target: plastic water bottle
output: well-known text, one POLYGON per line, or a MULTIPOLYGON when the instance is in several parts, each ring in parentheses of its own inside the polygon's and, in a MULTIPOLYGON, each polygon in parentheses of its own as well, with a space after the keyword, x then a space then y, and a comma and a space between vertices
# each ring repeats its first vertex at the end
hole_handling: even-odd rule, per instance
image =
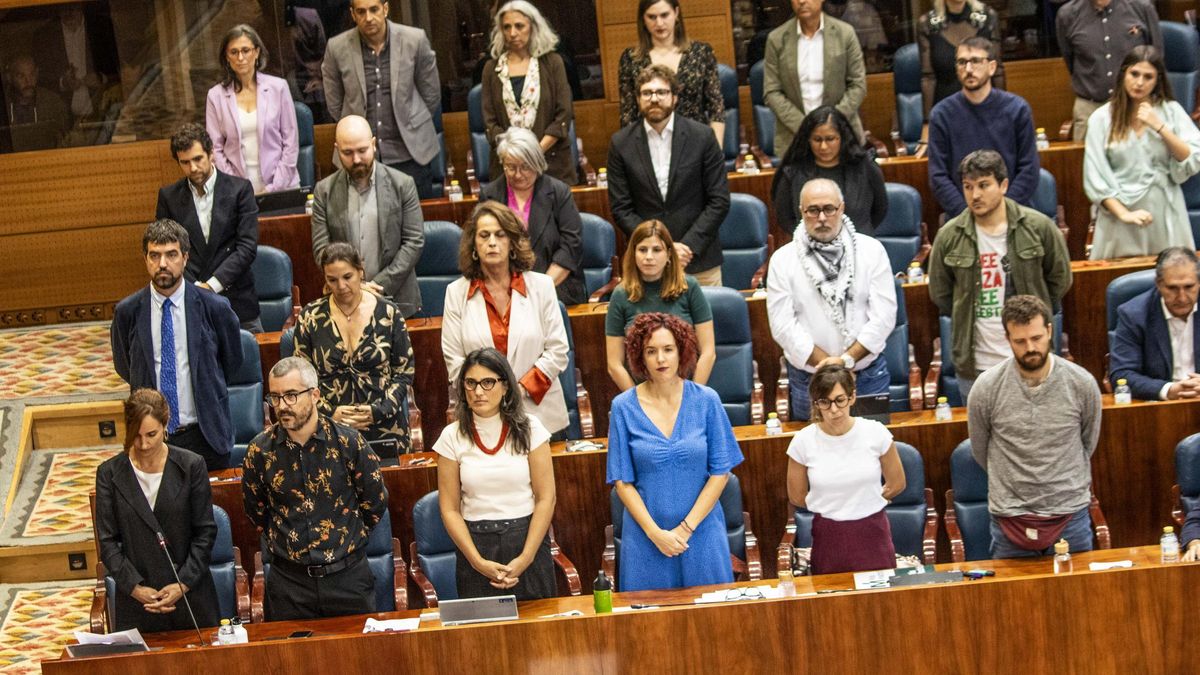
POLYGON ((225 645, 234 644, 235 636, 234 631, 229 619, 221 619, 217 637, 218 644, 225 645))
POLYGON ((766 434, 770 436, 782 435, 782 430, 781 423, 776 412, 769 412, 766 422, 766 434))
POLYGON ((605 167, 600 167, 597 173, 597 178, 596 187, 601 188, 608 188, 608 181, 607 172, 605 167))
POLYGON ((593 584, 594 610, 596 614, 608 613, 612 613, 612 586, 611 582, 603 570, 600 570, 593 584))
POLYGON ((778 587, 783 597, 791 597, 796 595, 795 582, 792 569, 780 569, 777 574, 778 578, 778 587))
POLYGON ((1160 540, 1160 560, 1162 564, 1178 563, 1180 556, 1180 548, 1179 541, 1174 532, 1173 527, 1168 526, 1163 528, 1163 534, 1160 540))
POLYGON ((463 199, 463 192, 458 180, 452 180, 447 192, 448 198, 450 202, 461 202, 463 199))
POLYGON ((238 617, 234 617, 231 622, 234 637, 233 644, 245 644, 249 642, 248 638, 248 634, 246 629, 238 617))
POLYGON ((1049 149, 1050 143, 1044 128, 1036 128, 1036 148, 1039 150, 1049 149))
POLYGON ((315 200, 314 195, 310 193, 306 195, 305 209, 305 213, 311 216, 313 213, 315 200))
POLYGON ((752 154, 746 154, 742 165, 741 172, 744 175, 758 175, 760 172, 757 163, 752 154))
POLYGON ((906 275, 908 283, 924 283, 925 279, 923 270, 918 262, 912 262, 909 267, 906 275))
POLYGON ((1126 379, 1122 378, 1117 380, 1117 386, 1114 395, 1115 403, 1119 405, 1132 404, 1132 399, 1131 390, 1127 383, 1126 379))
POLYGON ((1060 539, 1054 546, 1053 571, 1054 575, 1063 574, 1070 574, 1073 570, 1073 566, 1070 555, 1068 542, 1064 539, 1060 539))
POLYGON ((950 421, 952 418, 952 412, 946 396, 940 396, 937 400, 935 411, 935 419, 938 421, 950 421))

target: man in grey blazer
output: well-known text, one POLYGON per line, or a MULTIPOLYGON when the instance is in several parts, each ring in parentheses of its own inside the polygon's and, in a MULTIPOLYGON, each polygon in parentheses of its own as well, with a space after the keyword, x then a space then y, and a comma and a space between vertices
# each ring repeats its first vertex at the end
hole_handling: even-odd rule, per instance
POLYGON ((820 105, 833 105, 850 120, 860 143, 865 138, 858 111, 866 95, 865 67, 862 52, 853 27, 822 12, 823 0, 791 0, 797 21, 787 21, 769 34, 766 42, 764 58, 764 100, 776 116, 774 151, 779 157, 784 155, 806 114, 820 105))
POLYGON ((332 242, 349 242, 362 256, 367 289, 391 297, 406 318, 415 314, 422 304, 414 269, 423 248, 423 218, 416 186, 408 175, 375 161, 375 139, 368 120, 352 114, 338 122, 335 133, 335 150, 343 167, 316 184, 311 222, 313 250, 319 266, 324 248, 332 242))
POLYGON ((321 69, 327 107, 335 122, 350 114, 365 117, 378 141, 381 161, 413 178, 421 198, 432 198, 434 177, 430 164, 441 149, 432 117, 440 108, 440 83, 435 54, 423 30, 388 21, 388 2, 380 0, 350 0, 350 11, 356 27, 329 39, 321 69))

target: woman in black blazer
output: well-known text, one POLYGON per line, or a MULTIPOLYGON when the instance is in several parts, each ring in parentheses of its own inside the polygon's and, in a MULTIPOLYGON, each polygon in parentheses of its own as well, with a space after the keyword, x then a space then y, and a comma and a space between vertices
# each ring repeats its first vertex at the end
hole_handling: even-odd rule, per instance
POLYGON ((845 212, 858 232, 871 236, 887 214, 888 200, 882 172, 857 141, 850 122, 842 113, 832 106, 820 106, 804 118, 774 177, 771 191, 779 227, 790 234, 800 222, 799 199, 803 184, 814 178, 827 178, 838 184, 844 194, 845 212))
POLYGON ((218 599, 208 566, 217 530, 213 514, 211 489, 204 459, 191 452, 165 444, 170 411, 161 393, 150 389, 137 389, 125 402, 126 445, 125 452, 104 462, 97 470, 95 516, 101 559, 109 574, 116 580, 115 617, 110 617, 110 624, 116 631, 137 627, 142 633, 193 628, 182 594, 186 593, 199 626, 215 626, 218 622, 218 599), (158 532, 164 536, 184 587, 177 583, 158 539, 158 532))
POLYGON ((514 126, 498 137, 496 148, 504 174, 482 188, 479 197, 480 202, 490 200, 505 204, 517 214, 525 224, 535 258, 533 271, 545 273, 554 280, 559 299, 568 306, 587 302, 582 270, 582 222, 569 186, 545 172, 548 164, 533 132, 514 126))

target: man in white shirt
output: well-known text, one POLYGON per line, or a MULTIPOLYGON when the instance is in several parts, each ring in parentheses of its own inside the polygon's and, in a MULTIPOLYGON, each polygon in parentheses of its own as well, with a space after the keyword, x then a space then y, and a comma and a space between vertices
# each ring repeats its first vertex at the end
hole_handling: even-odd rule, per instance
POLYGON ((1110 338, 1111 383, 1115 386, 1118 379, 1125 379, 1134 397, 1145 400, 1170 400, 1200 397, 1200 376, 1196 371, 1197 355, 1200 351, 1195 324, 1195 315, 1200 289, 1200 260, 1195 252, 1183 247, 1171 247, 1159 253, 1155 273, 1155 287, 1123 303, 1119 308, 1117 326, 1110 338))
POLYGON ((857 395, 888 393, 890 377, 882 352, 896 322, 897 298, 889 259, 883 245, 872 237, 858 234, 845 214, 844 198, 837 184, 827 179, 812 179, 801 190, 800 208, 804 228, 797 228, 794 239, 774 253, 769 264, 767 306, 772 336, 782 349, 787 361, 792 419, 808 420, 812 411, 807 388, 813 372, 824 362, 842 363, 855 372, 857 395))

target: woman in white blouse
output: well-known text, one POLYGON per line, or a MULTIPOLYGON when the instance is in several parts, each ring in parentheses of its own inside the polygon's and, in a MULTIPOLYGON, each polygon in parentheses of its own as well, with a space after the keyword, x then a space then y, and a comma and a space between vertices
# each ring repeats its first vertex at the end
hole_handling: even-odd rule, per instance
POLYGON ((464 226, 459 249, 459 263, 463 276, 447 287, 441 333, 446 368, 451 381, 458 380, 464 359, 469 352, 482 347, 493 347, 505 356, 518 379, 517 386, 527 413, 537 417, 551 434, 566 428, 569 421, 559 374, 567 366, 569 348, 553 280, 547 275, 530 271, 535 260, 522 220, 506 206, 497 202, 480 202, 464 226))
POLYGON ((557 595, 548 535, 556 500, 548 432, 535 416, 525 415, 515 376, 505 357, 493 348, 480 348, 467 355, 455 383, 458 399, 455 420, 445 427, 433 448, 441 457, 438 466, 439 505, 445 528, 457 547, 456 581, 459 598, 514 594, 520 601, 557 595))

